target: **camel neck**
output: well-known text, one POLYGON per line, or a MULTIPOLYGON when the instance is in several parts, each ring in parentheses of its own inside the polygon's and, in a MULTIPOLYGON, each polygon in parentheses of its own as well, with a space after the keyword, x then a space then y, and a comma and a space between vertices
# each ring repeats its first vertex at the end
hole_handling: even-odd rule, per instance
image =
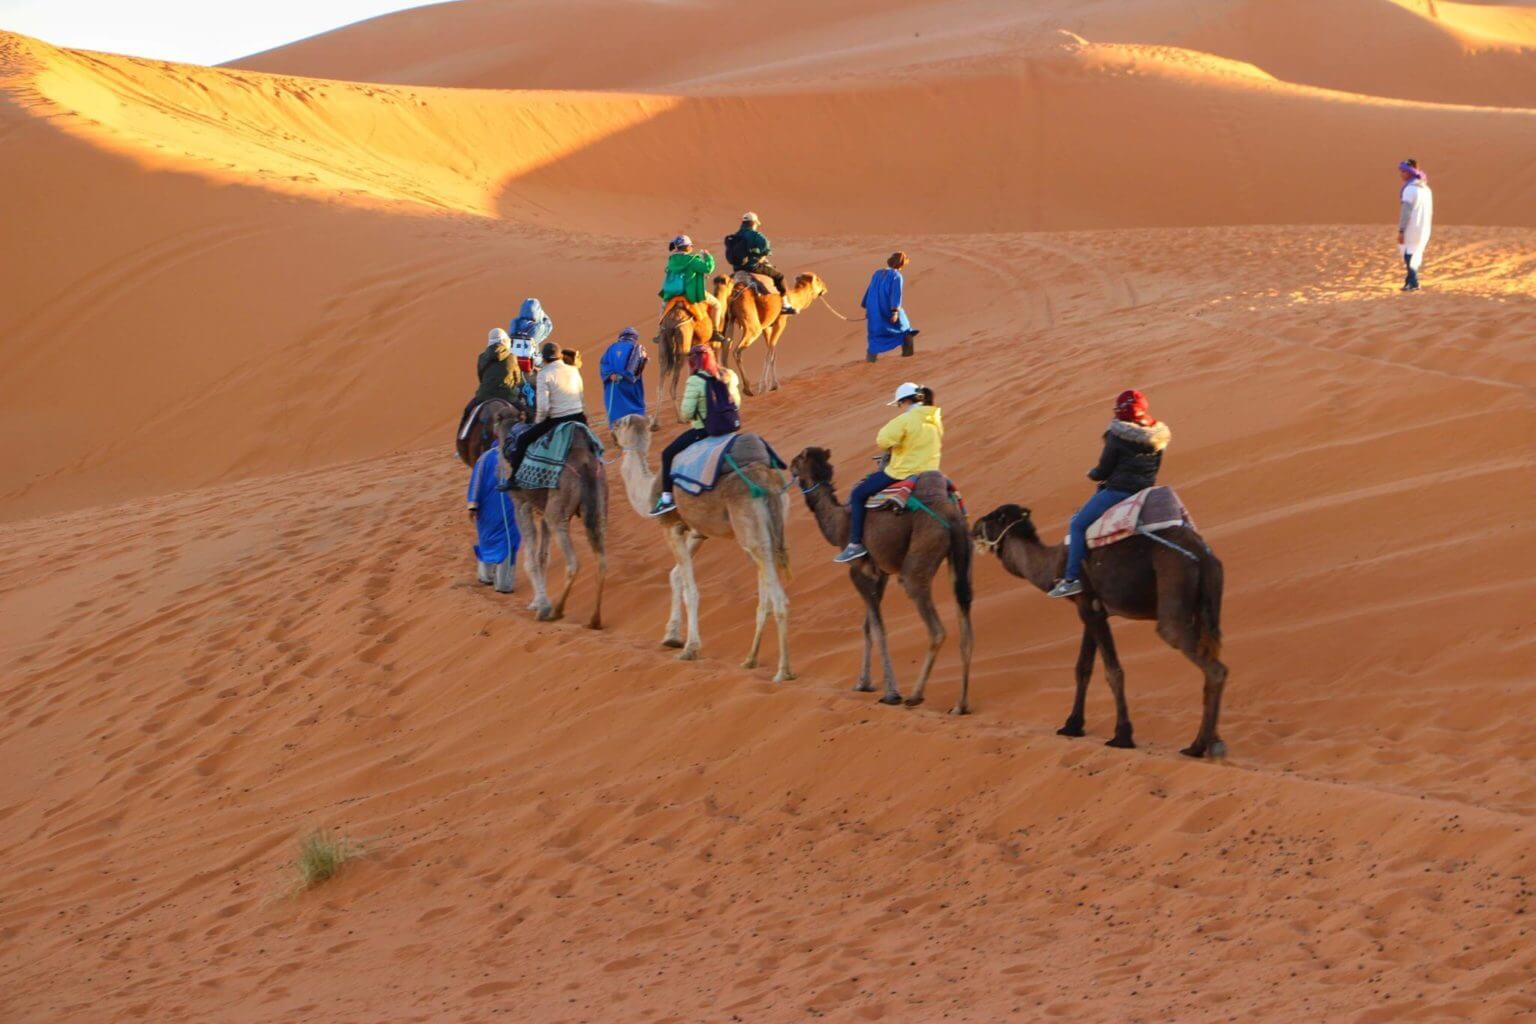
POLYGON ((838 499, 831 483, 824 483, 805 494, 806 501, 815 518, 824 538, 834 546, 840 548, 846 545, 851 527, 849 510, 838 499))
POLYGON ((620 463, 620 474, 624 484, 627 498, 636 512, 643 516, 648 516, 652 510, 650 502, 655 476, 649 470, 643 449, 633 448, 624 448, 620 463))
POLYGON ((1009 535, 999 549, 999 556, 1004 566, 1010 573, 1025 579, 1042 591, 1049 591, 1053 586, 1064 559, 1064 546, 1060 545, 1048 547, 1035 538, 1009 535))

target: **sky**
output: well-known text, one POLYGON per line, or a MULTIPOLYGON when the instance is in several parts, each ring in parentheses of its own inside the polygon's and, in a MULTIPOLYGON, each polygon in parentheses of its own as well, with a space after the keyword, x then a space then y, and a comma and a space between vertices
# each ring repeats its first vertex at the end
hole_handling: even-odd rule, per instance
POLYGON ((387 12, 424 5, 422 0, 0 0, 0 28, 36 37, 57 45, 208 65, 221 63, 387 12))

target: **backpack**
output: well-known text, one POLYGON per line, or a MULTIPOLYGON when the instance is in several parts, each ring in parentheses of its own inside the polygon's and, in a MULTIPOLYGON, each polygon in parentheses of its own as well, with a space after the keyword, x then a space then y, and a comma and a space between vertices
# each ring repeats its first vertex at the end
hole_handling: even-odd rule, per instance
POLYGON ((738 407, 732 399, 728 385, 717 377, 700 373, 704 381, 706 396, 706 412, 704 420, 704 429, 709 436, 715 437, 728 435, 740 431, 741 423, 738 407))
POLYGON ((727 262, 734 268, 742 268, 751 258, 748 242, 738 232, 724 237, 724 252, 727 262))

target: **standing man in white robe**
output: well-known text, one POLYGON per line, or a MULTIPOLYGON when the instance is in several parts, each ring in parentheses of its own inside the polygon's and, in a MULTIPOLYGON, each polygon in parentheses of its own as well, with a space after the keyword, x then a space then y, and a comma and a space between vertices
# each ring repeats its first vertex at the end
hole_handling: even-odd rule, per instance
POLYGON ((1416 291, 1420 287, 1418 272, 1422 264, 1424 250, 1430 240, 1433 216, 1433 196, 1427 182, 1427 177, 1419 168, 1416 160, 1408 159, 1398 165, 1403 184, 1400 194, 1400 214, 1398 228, 1399 251, 1402 255, 1407 269, 1406 279, 1402 288, 1403 292, 1416 291))

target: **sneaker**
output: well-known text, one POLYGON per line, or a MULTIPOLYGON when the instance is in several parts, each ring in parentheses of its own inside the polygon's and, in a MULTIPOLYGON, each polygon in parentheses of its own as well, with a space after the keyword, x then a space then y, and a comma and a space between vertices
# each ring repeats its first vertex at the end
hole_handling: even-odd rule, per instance
POLYGON ((660 517, 668 514, 676 510, 676 505, 674 500, 667 496, 663 496, 658 502, 656 506, 650 514, 651 517, 660 517))
POLYGON ((1081 581, 1077 580, 1060 580, 1047 595, 1052 598, 1064 598, 1081 594, 1083 589, 1081 581))
POLYGON ((781 304, 781 315, 796 315, 799 311, 786 301, 781 304))
POLYGON ((868 552, 866 547, 862 544, 848 544, 834 559, 834 563, 848 563, 867 556, 868 552))

